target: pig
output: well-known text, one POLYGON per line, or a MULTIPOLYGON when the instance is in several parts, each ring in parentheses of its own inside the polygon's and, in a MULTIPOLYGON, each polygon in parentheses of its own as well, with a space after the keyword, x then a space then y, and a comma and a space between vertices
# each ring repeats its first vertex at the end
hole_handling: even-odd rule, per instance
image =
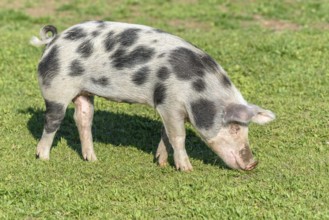
POLYGON ((40 39, 34 36, 30 42, 36 46, 44 46, 45 49, 38 65, 38 81, 46 106, 44 127, 41 139, 37 144, 36 155, 39 159, 48 160, 53 139, 64 117, 68 103, 73 102, 75 106, 74 118, 79 132, 83 158, 88 161, 93 161, 97 160, 93 145, 91 129, 94 111, 93 99, 95 95, 111 101, 146 104, 156 109, 163 122, 161 137, 155 156, 160 166, 166 166, 168 157, 168 149, 172 148, 176 170, 191 171, 192 167, 185 148, 185 141, 186 133, 184 125, 186 121, 191 123, 208 146, 232 169, 251 170, 256 167, 257 162, 254 158, 248 142, 248 123, 253 122, 260 124, 265 124, 275 119, 274 113, 247 102, 231 81, 223 68, 205 52, 181 38, 155 28, 142 25, 116 22, 100 21, 88 21, 73 26, 58 34, 57 28, 51 25, 44 26, 40 31, 40 39))

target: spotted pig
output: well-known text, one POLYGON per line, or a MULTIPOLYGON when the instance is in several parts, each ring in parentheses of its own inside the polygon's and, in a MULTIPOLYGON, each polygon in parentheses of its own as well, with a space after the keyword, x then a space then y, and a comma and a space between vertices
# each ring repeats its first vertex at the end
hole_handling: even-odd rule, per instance
POLYGON ((247 103, 228 77, 224 69, 206 53, 178 37, 154 28, 141 25, 100 21, 91 21, 72 26, 58 35, 55 26, 47 25, 40 30, 40 38, 32 37, 31 44, 38 46, 45 45, 45 49, 38 66, 38 77, 39 83, 46 107, 44 130, 36 151, 37 157, 41 159, 49 159, 50 149, 56 132, 60 126, 69 103, 73 102, 75 106, 74 118, 78 129, 82 147, 82 153, 84 160, 95 161, 96 157, 93 146, 91 129, 94 111, 93 98, 96 95, 112 101, 146 104, 156 109, 163 122, 163 129, 160 142, 155 156, 160 166, 166 165, 168 156, 167 147, 173 147, 175 165, 177 169, 184 171, 191 171, 192 167, 185 148, 185 131, 184 122, 189 121, 196 129, 202 138, 217 155, 232 169, 252 170, 257 164, 249 147, 248 138, 248 122, 262 124, 272 121, 275 117, 272 112, 251 104, 247 103))

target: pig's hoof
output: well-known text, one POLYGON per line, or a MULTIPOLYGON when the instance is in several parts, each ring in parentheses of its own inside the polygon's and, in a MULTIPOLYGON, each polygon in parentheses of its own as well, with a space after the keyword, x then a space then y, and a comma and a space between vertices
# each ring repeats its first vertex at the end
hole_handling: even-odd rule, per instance
POLYGON ((97 158, 94 152, 92 151, 88 151, 90 152, 83 153, 83 156, 84 160, 92 162, 92 161, 96 161, 97 159, 97 158))
POLYGON ((36 159, 45 160, 49 160, 49 151, 46 150, 41 147, 38 147, 37 150, 36 155, 36 159))
POLYGON ((158 161, 158 165, 161 167, 166 167, 168 165, 167 161, 163 161, 163 162, 158 161))
POLYGON ((158 154, 160 155, 156 155, 158 165, 161 167, 166 167, 168 163, 167 160, 168 156, 167 158, 168 155, 158 154))
POLYGON ((155 157, 157 161, 159 166, 161 167, 165 167, 168 163, 167 164, 168 154, 166 147, 163 142, 162 140, 161 140, 158 146, 158 147, 155 157))
POLYGON ((49 155, 47 156, 40 154, 37 153, 36 155, 36 159, 45 160, 49 160, 49 155))
POLYGON ((176 164, 176 169, 181 171, 188 172, 193 170, 193 168, 188 158, 184 159, 186 160, 179 161, 178 163, 174 163, 176 164))
POLYGON ((167 152, 164 152, 160 153, 162 152, 157 152, 156 157, 158 164, 160 167, 164 167, 167 166, 168 162, 167 163, 168 156, 167 152))

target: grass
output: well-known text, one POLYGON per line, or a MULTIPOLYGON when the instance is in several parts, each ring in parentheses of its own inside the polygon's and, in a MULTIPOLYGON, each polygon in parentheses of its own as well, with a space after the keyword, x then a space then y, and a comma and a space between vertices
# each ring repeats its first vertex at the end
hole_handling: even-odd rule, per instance
POLYGON ((84 0, 66 1, 39 1, 20 0, 0 2, 0 18, 0 177, 0 219, 230 219, 329 219, 329 103, 328 96, 329 74, 327 63, 329 59, 329 3, 325 1, 310 2, 304 1, 213 1, 182 0, 178 1, 135 0, 115 1, 109 4, 101 0, 91 4, 84 0), (153 109, 139 105, 118 104, 97 98, 93 130, 95 148, 99 161, 95 163, 84 162, 81 158, 79 138, 73 119, 73 106, 69 108, 64 122, 56 136, 51 154, 51 160, 47 162, 34 160, 35 148, 42 131, 44 106, 37 83, 36 66, 42 51, 29 45, 29 37, 38 34, 40 27, 46 24, 55 24, 60 31, 82 20, 100 19, 140 23, 153 26, 178 35, 204 49, 226 69, 231 79, 248 101, 273 110, 277 115, 277 121, 266 126, 250 125, 250 139, 252 150, 261 163, 253 172, 242 172, 230 170, 204 145, 191 126, 187 124, 188 134, 186 146, 195 170, 190 173, 177 172, 173 167, 160 168, 152 161, 160 137, 161 121, 153 109))

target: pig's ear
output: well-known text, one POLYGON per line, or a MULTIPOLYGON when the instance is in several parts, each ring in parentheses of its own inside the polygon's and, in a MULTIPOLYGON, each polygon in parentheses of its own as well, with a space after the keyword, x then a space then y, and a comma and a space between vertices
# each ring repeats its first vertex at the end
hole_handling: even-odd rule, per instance
POLYGON ((269 122, 275 119, 275 114, 268 110, 265 110, 255 105, 250 105, 236 104, 232 103, 234 104, 229 104, 225 109, 224 117, 224 121, 227 123, 232 122, 238 122, 246 124, 250 122, 254 122, 258 124, 264 124, 269 122))
POLYGON ((254 105, 248 105, 248 107, 252 109, 254 113, 253 117, 251 119, 252 122, 259 124, 264 124, 273 121, 275 119, 275 115, 272 111, 263 109, 258 106, 254 105))

